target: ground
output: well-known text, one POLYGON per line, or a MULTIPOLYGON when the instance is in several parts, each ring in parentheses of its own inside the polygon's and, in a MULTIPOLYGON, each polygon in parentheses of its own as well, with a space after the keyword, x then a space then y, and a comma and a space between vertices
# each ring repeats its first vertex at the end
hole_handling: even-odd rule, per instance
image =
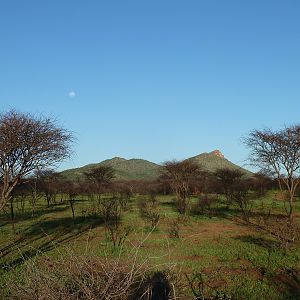
MULTIPOLYGON (((137 203, 140 196, 136 195, 130 200, 130 204, 122 216, 122 223, 126 226, 132 226, 132 230, 122 248, 125 254, 131 251, 134 247, 138 247, 140 261, 144 260, 160 269, 172 266, 172 272, 177 276, 184 294, 183 299, 193 298, 192 286, 196 284, 198 290, 201 289, 204 295, 211 296, 233 295, 236 299, 300 299, 300 248, 297 243, 286 251, 280 248, 277 240, 271 236, 245 224, 237 207, 232 206, 228 209, 220 203, 216 205, 214 212, 208 216, 204 214, 197 215, 192 213, 187 217, 179 219, 179 238, 170 238, 170 231, 171 221, 177 219, 178 215, 171 196, 159 196, 161 218, 155 230, 150 228, 150 222, 140 217, 137 203)), ((40 255, 46 255, 53 258, 59 257, 61 253, 70 249, 79 255, 115 257, 116 251, 106 236, 103 222, 98 215, 87 215, 87 210, 94 204, 83 197, 78 197, 75 206, 75 219, 72 218, 71 210, 67 201, 58 202, 47 209, 45 200, 41 199, 33 215, 28 202, 23 213, 16 208, 16 235, 12 231, 11 225, 6 215, 2 214, 0 221, 0 262, 2 279, 0 284, 4 285, 16 268, 20 273, 27 262, 40 255)), ((265 202, 275 208, 273 213, 283 213, 282 201, 267 198, 265 202)), ((296 201, 296 222, 299 222, 299 213, 300 203, 296 201)), ((256 209, 260 208, 257 202, 256 209)))

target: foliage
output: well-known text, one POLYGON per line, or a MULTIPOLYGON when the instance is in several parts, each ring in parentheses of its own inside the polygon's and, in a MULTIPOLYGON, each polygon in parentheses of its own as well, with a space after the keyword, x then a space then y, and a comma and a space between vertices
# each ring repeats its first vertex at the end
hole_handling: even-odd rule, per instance
MULTIPOLYGON (((100 162, 97 164, 91 164, 78 168, 66 170, 61 173, 67 179, 75 180, 79 178, 84 178, 84 173, 90 171, 94 168, 96 168, 99 166, 110 166, 115 170, 116 174, 116 180, 141 180, 152 181, 157 179, 160 175, 162 166, 146 160, 140 159, 127 159, 117 157, 100 162)), ((225 158, 216 155, 213 151, 212 153, 203 153, 197 156, 189 158, 186 160, 202 166, 204 171, 213 172, 220 168, 238 169, 247 174, 247 176, 251 176, 252 173, 234 164, 225 158)))
POLYGON ((29 175, 35 170, 39 170, 54 165, 68 157, 70 153, 70 147, 72 140, 72 135, 66 130, 57 126, 51 118, 38 117, 28 114, 18 112, 14 110, 6 112, 0 116, 0 176, 2 185, 1 189, 0 206, 0 211, 4 208, 6 204, 11 198, 11 193, 21 179, 29 175))

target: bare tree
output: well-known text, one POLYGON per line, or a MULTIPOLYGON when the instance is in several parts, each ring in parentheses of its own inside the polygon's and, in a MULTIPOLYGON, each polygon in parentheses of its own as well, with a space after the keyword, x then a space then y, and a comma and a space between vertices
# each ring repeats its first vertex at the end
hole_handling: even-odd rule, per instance
POLYGON ((112 241, 114 249, 117 246, 122 246, 128 236, 133 230, 133 226, 126 226, 122 225, 121 218, 124 211, 124 204, 122 196, 111 196, 113 197, 101 199, 100 206, 100 214, 104 221, 105 229, 107 237, 112 241))
POLYGON ((237 169, 222 168, 215 170, 214 174, 221 186, 227 201, 228 206, 232 203, 233 199, 234 192, 236 184, 239 182, 244 174, 241 170, 237 169))
POLYGON ((102 193, 103 193, 106 188, 110 185, 112 181, 115 177, 115 172, 113 168, 109 166, 99 166, 89 171, 84 173, 88 180, 92 181, 94 183, 95 187, 95 193, 96 191, 98 197, 98 201, 100 201, 102 193))
POLYGON ((30 114, 17 112, 14 109, 0 115, 0 177, 2 181, 0 199, 0 210, 2 210, 11 199, 12 192, 21 179, 27 176, 37 169, 42 169, 46 167, 53 166, 69 156, 71 143, 73 139, 71 133, 64 129, 57 126, 54 120, 44 117, 38 117, 30 114))
POLYGON ((80 192, 80 185, 77 183, 79 182, 69 181, 65 181, 64 184, 65 184, 63 188, 62 189, 63 192, 68 195, 70 207, 72 212, 73 223, 75 224, 75 212, 74 207, 76 199, 76 196, 78 196, 80 192))
POLYGON ((181 214, 186 214, 188 206, 188 199, 190 195, 190 190, 192 184, 199 175, 201 168, 198 164, 192 162, 187 160, 183 161, 168 161, 164 163, 163 175, 160 177, 164 180, 168 182, 176 195, 176 199, 178 208, 181 214))
POLYGON ((280 130, 276 131, 269 129, 252 131, 244 140, 245 145, 251 150, 249 158, 252 164, 272 174, 278 180, 279 187, 282 192, 287 192, 288 196, 287 198, 288 208, 286 208, 287 214, 291 221, 293 218, 293 206, 296 189, 299 184, 300 180, 300 125, 293 125, 295 126, 286 127, 280 130))
POLYGON ((12 201, 16 201, 17 209, 23 213, 24 213, 25 209, 25 201, 30 193, 30 187, 28 182, 26 179, 26 182, 21 182, 17 185, 12 194, 12 197, 15 199, 12 201))
POLYGON ((276 184, 268 174, 266 174, 261 171, 254 174, 253 183, 253 188, 257 193, 259 198, 260 197, 265 196, 267 190, 272 188, 274 184, 278 185, 276 184))
POLYGON ((39 185, 39 176, 38 172, 34 172, 34 175, 29 178, 25 179, 27 180, 31 196, 29 199, 29 203, 31 204, 31 212, 32 218, 35 214, 35 213, 38 201, 43 197, 42 193, 40 192, 39 185))
POLYGON ((58 173, 53 170, 49 169, 44 170, 38 171, 38 181, 39 189, 44 195, 46 199, 47 203, 47 207, 49 208, 51 203, 55 202, 55 199, 58 192, 58 189, 59 181, 62 180, 62 176, 58 173))

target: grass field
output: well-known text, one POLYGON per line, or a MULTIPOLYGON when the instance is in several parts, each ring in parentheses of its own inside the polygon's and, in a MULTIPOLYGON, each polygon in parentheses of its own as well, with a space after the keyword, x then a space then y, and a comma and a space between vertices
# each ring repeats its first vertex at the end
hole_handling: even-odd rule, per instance
MULTIPOLYGON (((186 218, 178 220, 178 214, 172 196, 158 196, 160 219, 156 228, 151 229, 150 222, 140 216, 138 205, 140 195, 132 196, 126 210, 122 214, 122 226, 131 226, 131 231, 122 247, 113 247, 107 236, 101 216, 86 213, 96 203, 79 196, 75 202, 75 216, 74 220, 68 201, 58 202, 47 209, 45 200, 40 199, 33 216, 29 202, 25 203, 24 213, 16 208, 16 233, 14 235, 7 215, 0 215, 0 282, 3 298, 7 297, 6 292, 6 282, 18 274, 21 279, 25 267, 31 260, 45 256, 57 259, 68 252, 91 257, 124 257, 125 261, 133 249, 138 249, 138 259, 159 269, 169 268, 180 284, 180 299, 196 299, 192 292, 191 284, 197 284, 197 289, 207 297, 219 297, 219 299, 300 299, 300 246, 296 243, 286 251, 280 248, 276 239, 266 233, 260 232, 242 222, 239 209, 234 206, 226 207, 221 198, 214 206, 210 214, 191 214, 186 218), (179 238, 170 237, 170 229, 175 219, 178 224, 179 238)), ((284 212, 282 201, 273 201, 271 194, 263 200, 265 209, 272 207, 272 213, 279 214, 284 212)), ((299 222, 300 212, 300 204, 298 200, 295 211, 296 222, 299 222)), ((261 200, 254 203, 254 210, 258 211, 261 206, 261 200)), ((191 206, 197 199, 191 199, 191 206)))

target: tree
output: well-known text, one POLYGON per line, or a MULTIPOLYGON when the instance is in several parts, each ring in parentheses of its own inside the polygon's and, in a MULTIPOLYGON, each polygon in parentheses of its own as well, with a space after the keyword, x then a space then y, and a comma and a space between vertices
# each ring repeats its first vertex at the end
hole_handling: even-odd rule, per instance
POLYGON ((202 168, 197 164, 187 160, 183 161, 177 161, 168 161, 164 163, 163 173, 161 177, 163 180, 169 182, 172 189, 176 195, 177 204, 180 214, 186 214, 188 206, 188 198, 190 194, 191 186, 192 184, 199 175, 202 168))
POLYGON ((258 130, 253 130, 248 137, 244 138, 244 143, 251 150, 249 158, 252 164, 272 174, 276 179, 279 185, 280 190, 287 193, 287 199, 284 200, 288 202, 288 208, 286 208, 287 214, 291 222, 293 218, 293 206, 296 189, 300 182, 300 125, 294 125, 292 126, 283 128, 283 129, 276 131, 270 129, 258 130))
POLYGON ((0 175, 1 181, 0 210, 2 210, 11 199, 12 192, 17 185, 22 179, 29 175, 35 170, 40 170, 46 167, 54 166, 66 158, 70 156, 70 149, 73 139, 72 134, 66 130, 56 125, 56 123, 53 119, 46 117, 40 117, 25 113, 22 113, 15 110, 11 110, 0 115, 0 175))
POLYGON ((72 212, 73 223, 75 224, 75 214, 74 205, 76 200, 76 196, 78 196, 81 191, 80 184, 79 186, 78 182, 70 181, 64 181, 65 185, 62 187, 62 191, 66 194, 68 195, 70 207, 72 212))
POLYGON ((232 203, 235 186, 241 179, 244 174, 241 170, 238 169, 220 168, 213 173, 219 182, 223 190, 223 192, 226 198, 227 202, 228 205, 232 203))
POLYGON ((46 199, 48 209, 50 206, 51 202, 55 202, 56 194, 57 196, 59 183, 62 179, 62 176, 58 173, 53 170, 49 169, 45 169, 45 170, 38 171, 38 183, 39 189, 44 195, 46 199))
POLYGON ((109 166, 99 166, 89 171, 84 173, 88 180, 92 181, 95 184, 96 192, 98 196, 98 200, 100 201, 101 195, 103 192, 105 188, 107 188, 115 177, 115 172, 113 168, 109 166))
POLYGON ((274 184, 274 180, 267 174, 266 174, 261 171, 254 174, 253 183, 253 188, 257 193, 259 197, 265 196, 266 193, 268 189, 271 189, 274 184))

